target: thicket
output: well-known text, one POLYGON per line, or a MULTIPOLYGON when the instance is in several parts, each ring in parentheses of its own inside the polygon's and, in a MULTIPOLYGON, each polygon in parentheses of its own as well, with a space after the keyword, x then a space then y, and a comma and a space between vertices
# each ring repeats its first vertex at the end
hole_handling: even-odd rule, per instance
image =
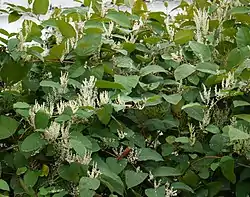
POLYGON ((124 2, 132 8, 127 11, 119 11, 121 1, 113 2, 112 7, 96 0, 84 2, 84 6, 64 9, 56 8, 48 15, 49 0, 28 0, 29 6, 25 7, 8 3, 8 9, 0 11, 7 13, 9 22, 22 21, 22 28, 17 34, 1 29, 0 77, 1 81, 0 98, 0 196, 60 197, 64 196, 99 197, 116 197, 120 196, 135 197, 169 197, 173 196, 194 197, 234 196, 239 197, 247 197, 250 192, 250 98, 249 94, 250 82, 250 0, 196 0, 190 4, 183 0, 176 9, 182 10, 175 18, 161 12, 149 12, 145 3, 141 0, 124 2))

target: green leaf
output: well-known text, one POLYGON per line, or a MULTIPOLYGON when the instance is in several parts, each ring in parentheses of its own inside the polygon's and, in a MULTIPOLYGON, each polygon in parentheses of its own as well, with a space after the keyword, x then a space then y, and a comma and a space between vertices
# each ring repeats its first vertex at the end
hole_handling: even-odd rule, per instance
POLYGON ((2 179, 0 179, 0 188, 1 190, 10 191, 10 189, 8 183, 2 179))
POLYGON ((114 63, 117 67, 121 68, 125 68, 132 69, 136 70, 136 68, 133 61, 130 57, 126 56, 115 56, 114 59, 114 63))
POLYGON ((189 116, 199 121, 202 121, 204 116, 204 114, 202 106, 198 103, 191 103, 186 105, 185 104, 182 108, 182 110, 184 110, 188 115, 189 116))
POLYGON ((240 119, 242 119, 248 122, 250 122, 250 114, 238 114, 240 115, 236 115, 234 116, 240 119))
POLYGON ((173 187, 173 189, 177 190, 181 190, 188 191, 192 193, 194 193, 194 190, 189 186, 184 183, 180 182, 175 182, 171 184, 171 187, 173 187))
POLYGON ((33 4, 33 13, 39 15, 39 14, 44 15, 47 13, 49 5, 49 0, 35 0, 33 4))
POLYGON ((216 64, 208 62, 202 62, 198 64, 197 64, 196 68, 198 71, 206 73, 215 75, 219 69, 219 66, 216 64))
POLYGON ((84 189, 80 190, 80 197, 94 197, 94 196, 96 192, 92 190, 88 189, 84 189))
POLYGON ((30 170, 26 172, 24 176, 24 182, 28 187, 32 187, 35 186, 36 183, 38 179, 38 174, 39 176, 38 172, 32 171, 30 170))
POLYGON ((45 81, 41 81, 40 84, 40 86, 45 87, 57 88, 58 89, 61 87, 59 83, 58 82, 43 80, 45 81))
POLYGON ((190 47, 197 57, 199 57, 200 60, 205 61, 210 61, 211 59, 211 52, 209 46, 204 44, 199 43, 195 41, 190 41, 189 45, 190 47))
POLYGON ((136 186, 140 184, 146 179, 148 175, 147 173, 139 172, 137 172, 133 171, 127 170, 125 172, 125 181, 128 188, 128 189, 136 186))
POLYGON ((110 121, 113 109, 112 105, 104 105, 102 108, 97 111, 97 115, 99 119, 103 124, 107 125, 109 122, 110 121))
POLYGON ((228 12, 233 15, 238 14, 245 14, 250 13, 250 9, 248 7, 238 6, 239 7, 234 7, 228 12))
POLYGON ((177 94, 167 95, 163 94, 162 97, 168 102, 174 105, 177 105, 180 101, 182 98, 181 94, 177 94))
POLYGON ((56 23, 60 31, 64 37, 69 38, 75 37, 76 35, 75 28, 74 30, 73 26, 63 20, 57 20, 56 23))
POLYGON ((178 81, 179 81, 187 77, 196 71, 196 69, 193 65, 187 64, 183 64, 179 66, 179 68, 178 66, 174 72, 175 79, 178 81))
POLYGON ((175 139, 175 142, 180 143, 184 143, 185 144, 190 142, 189 138, 187 137, 179 137, 175 139))
POLYGON ((231 126, 228 126, 228 133, 230 140, 231 141, 240 140, 249 139, 250 137, 250 135, 249 134, 242 131, 238 129, 231 126))
POLYGON ((125 13, 120 11, 120 12, 112 10, 109 10, 108 14, 106 15, 106 19, 107 18, 124 27, 130 28, 131 27, 131 23, 128 17, 125 13))
POLYGON ((163 186, 153 189, 152 188, 148 189, 145 190, 145 195, 146 193, 147 197, 165 197, 165 188, 166 187, 163 186))
POLYGON ((12 12, 8 15, 8 22, 11 23, 16 21, 19 20, 22 15, 18 14, 18 12, 14 11, 12 12))
POLYGON ((131 93, 132 88, 135 88, 139 81, 139 79, 140 77, 136 75, 123 76, 121 75, 114 75, 114 81, 119 84, 122 84, 125 89, 124 91, 130 93, 131 93))
POLYGON ((8 138, 13 135, 16 131, 17 127, 18 129, 19 123, 17 121, 9 117, 2 115, 0 117, 0 140, 8 138))
POLYGON ((21 150, 24 152, 29 152, 38 150, 42 148, 43 148, 43 147, 46 143, 46 142, 42 137, 40 133, 36 132, 37 133, 33 133, 29 135, 29 136, 25 138, 21 145, 21 150))
POLYGON ((83 189, 91 189, 96 190, 98 189, 100 185, 100 181, 98 179, 94 178, 87 177, 83 177, 80 179, 79 186, 80 192, 83 189))
POLYGON ((214 151, 218 153, 221 153, 224 148, 227 145, 228 141, 226 137, 220 134, 216 134, 212 136, 209 143, 209 147, 214 151))
POLYGON ((86 153, 87 151, 86 147, 82 141, 75 139, 70 139, 69 142, 71 146, 79 156, 83 157, 86 153))
POLYGON ((98 88, 113 89, 124 89, 123 85, 118 83, 108 81, 104 80, 97 80, 95 86, 98 88))
POLYGON ((167 72, 163 67, 156 65, 149 65, 145 67, 143 67, 140 71, 140 76, 145 76, 149 74, 160 73, 160 72, 167 73, 167 72))
POLYGON ((44 111, 42 110, 40 110, 36 113, 35 118, 35 128, 38 129, 44 129, 48 126, 50 118, 50 115, 48 114, 44 111))
POLYGON ((78 41, 77 46, 75 50, 75 51, 78 56, 89 56, 95 53, 99 48, 101 44, 101 40, 102 38, 101 34, 98 34, 95 33, 91 34, 86 34, 83 38, 78 41))
POLYGON ((77 183, 79 182, 79 178, 80 168, 79 164, 75 163, 71 163, 70 165, 61 165, 58 170, 58 173, 61 178, 65 180, 77 183))
POLYGON ((174 176, 178 176, 182 175, 181 171, 178 170, 178 169, 171 167, 162 166, 158 168, 157 168, 154 170, 153 170, 152 174, 156 177, 163 177, 174 176))
POLYGON ((20 167, 22 168, 18 168, 16 172, 16 176, 17 174, 18 176, 23 174, 27 171, 27 167, 20 167))
POLYGON ((250 45, 250 31, 248 27, 241 27, 238 31, 236 35, 237 46, 240 47, 242 47, 250 45))
POLYGON ((142 148, 139 155, 138 160, 141 161, 145 161, 149 160, 156 161, 163 161, 163 159, 161 155, 157 152, 154 150, 150 148, 142 148))
POLYGON ((126 159, 118 160, 116 158, 112 157, 108 157, 106 160, 106 162, 109 167, 112 171, 113 172, 117 174, 118 174, 124 170, 124 169, 127 165, 127 161, 126 159))
POLYGON ((250 104, 250 103, 249 103, 245 101, 240 100, 237 100, 233 101, 233 104, 235 108, 238 107, 245 106, 249 106, 250 104))
POLYGON ((174 38, 174 42, 177 44, 183 44, 187 43, 192 40, 194 36, 194 32, 191 30, 187 30, 187 29, 185 30, 180 30, 175 34, 174 38))
POLYGON ((234 184, 235 184, 236 180, 236 177, 234 171, 234 160, 233 158, 228 156, 225 156, 221 158, 220 163, 220 167, 223 174, 226 178, 234 184))
POLYGON ((210 132, 211 133, 216 134, 220 133, 220 130, 217 126, 210 124, 206 127, 206 131, 210 132))
POLYGON ((24 102, 18 102, 14 104, 13 107, 13 108, 22 109, 28 109, 30 107, 29 104, 28 104, 24 102))

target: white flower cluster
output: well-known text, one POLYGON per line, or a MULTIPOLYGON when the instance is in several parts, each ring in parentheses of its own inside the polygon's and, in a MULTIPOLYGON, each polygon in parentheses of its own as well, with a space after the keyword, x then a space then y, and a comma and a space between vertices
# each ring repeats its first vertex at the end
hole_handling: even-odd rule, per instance
POLYGON ((139 150, 135 147, 133 148, 132 148, 127 157, 129 163, 130 162, 132 164, 136 164, 139 158, 139 155, 141 151, 139 150))
POLYGON ((90 178, 96 178, 102 174, 101 172, 97 167, 97 163, 95 162, 94 161, 92 169, 90 172, 88 169, 87 173, 90 178))
POLYGON ((91 161, 92 160, 90 151, 86 151, 85 155, 83 156, 73 153, 72 148, 71 150, 70 140, 69 142, 70 136, 69 132, 71 125, 69 122, 65 127, 65 124, 59 125, 55 124, 57 123, 52 123, 52 126, 50 126, 48 130, 46 130, 44 135, 45 139, 54 144, 58 151, 60 155, 60 160, 62 161, 66 161, 69 163, 71 163, 76 162, 84 165, 88 165, 91 161), (57 130, 55 131, 51 129, 49 129, 54 127, 57 130))
POLYGON ((202 9, 198 9, 194 14, 194 20, 196 27, 196 37, 197 41, 201 43, 205 43, 205 39, 204 38, 208 35, 209 27, 209 18, 208 11, 206 9, 200 10, 202 9))
POLYGON ((165 197, 170 197, 177 196, 177 190, 174 190, 174 188, 170 186, 171 185, 167 182, 165 185, 165 197))

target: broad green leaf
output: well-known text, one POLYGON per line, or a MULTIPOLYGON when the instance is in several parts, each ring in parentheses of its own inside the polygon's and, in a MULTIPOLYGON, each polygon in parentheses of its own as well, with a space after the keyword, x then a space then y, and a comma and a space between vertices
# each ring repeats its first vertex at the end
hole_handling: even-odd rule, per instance
POLYGON ((61 87, 59 83, 58 82, 43 80, 45 81, 41 81, 40 84, 40 86, 45 87, 57 88, 58 89, 61 87))
POLYGON ((15 120, 9 117, 2 115, 0 117, 0 140, 8 138, 13 135, 16 131, 19 125, 19 123, 15 120))
POLYGON ((110 121, 113 109, 112 105, 104 105, 102 108, 97 111, 97 115, 99 119, 103 124, 107 125, 109 122, 110 121))
POLYGON ((50 118, 50 115, 48 114, 44 111, 42 110, 40 110, 36 113, 35 118, 35 128, 38 129, 44 129, 48 126, 50 118))
POLYGON ((49 54, 46 58, 46 59, 51 60, 58 59, 59 61, 62 57, 66 48, 66 46, 65 42, 62 42, 62 43, 58 45, 54 45, 50 50, 49 54))
POLYGON ((228 133, 230 140, 230 141, 239 140, 249 139, 250 137, 250 136, 247 132, 246 134, 245 132, 231 126, 228 126, 228 133))
POLYGON ((86 153, 87 151, 86 147, 82 141, 75 139, 70 139, 69 142, 71 146, 79 156, 83 157, 86 153))
POLYGON ((245 14, 250 13, 250 9, 249 8, 244 6, 245 7, 241 6, 237 6, 239 7, 234 7, 228 12, 233 15, 238 14, 245 14))
POLYGON ((143 67, 140 71, 140 76, 145 76, 149 74, 159 73, 163 72, 161 73, 167 73, 167 72, 163 67, 156 65, 149 65, 145 67, 143 67))
POLYGON ((140 184, 147 178, 148 174, 146 173, 141 172, 137 172, 129 170, 126 170, 125 173, 125 181, 128 188, 128 189, 136 186, 140 184))
POLYGON ((215 75, 215 73, 216 75, 219 68, 220 67, 216 64, 208 62, 202 62, 196 65, 196 69, 201 72, 202 72, 215 75))
POLYGON ((31 134, 25 138, 21 145, 21 150, 24 152, 30 152, 38 150, 42 148, 43 148, 43 147, 46 143, 46 142, 43 138, 39 132, 36 132, 31 134))
POLYGON ((248 122, 250 122, 250 114, 238 114, 240 115, 236 115, 234 116, 240 119, 244 120, 248 122))
POLYGON ((149 160, 156 161, 163 161, 163 159, 161 155, 157 152, 154 150, 150 148, 142 148, 139 155, 138 160, 141 161, 145 161, 149 160))
POLYGON ((206 131, 207 131, 214 134, 220 133, 220 130, 217 126, 210 124, 206 127, 206 131))
POLYGON ((24 176, 24 182, 28 187, 32 187, 35 186, 36 183, 38 179, 39 173, 34 171, 29 170, 29 171, 26 172, 24 176))
POLYGON ((182 98, 181 94, 177 94, 167 95, 163 94, 162 97, 168 102, 174 105, 177 105, 180 101, 182 98))
POLYGON ((118 160, 116 158, 112 157, 108 157, 106 160, 106 162, 109 167, 114 173, 118 174, 122 172, 123 170, 127 165, 127 161, 126 159, 118 160))
POLYGON ((76 182, 74 183, 79 183, 79 178, 80 168, 79 164, 75 163, 71 163, 70 165, 61 165, 58 170, 58 173, 61 178, 67 181, 76 182))
POLYGON ((8 15, 8 23, 11 23, 16 21, 20 19, 22 15, 21 16, 18 12, 14 11, 12 12, 8 15))
POLYGON ((1 179, 0 180, 0 190, 10 191, 9 185, 8 184, 5 180, 1 179))
POLYGON ((174 42, 177 44, 183 44, 187 43, 192 40, 194 36, 194 32, 191 30, 183 29, 185 30, 180 30, 175 34, 174 38, 174 42))
POLYGON ((124 89, 123 85, 118 83, 108 81, 104 80, 97 80, 95 85, 96 85, 97 88, 113 89, 124 89))
POLYGON ((94 197, 96 192, 92 190, 88 189, 83 189, 81 190, 80 191, 80 197, 94 197))
POLYGON ((20 167, 22 168, 18 168, 16 172, 16 176, 17 174, 18 176, 23 174, 27 171, 27 167, 20 167))
POLYGON ((57 20, 56 23, 60 31, 64 37, 69 38, 75 37, 76 35, 75 28, 74 30, 73 26, 63 20, 57 20))
POLYGON ((80 179, 79 186, 80 192, 83 189, 91 189, 96 190, 98 189, 100 185, 100 181, 98 179, 94 178, 87 177, 83 177, 80 179))
POLYGON ((173 187, 173 189, 177 190, 181 190, 188 191, 192 193, 194 193, 194 190, 189 186, 182 182, 175 182, 171 184, 171 187, 173 187))
POLYGON ((83 37, 83 38, 78 41, 77 46, 75 50, 76 54, 79 56, 89 56, 95 53, 99 48, 101 44, 101 40, 102 38, 101 34, 97 34, 95 33, 89 34, 89 33, 84 36, 83 37))
POLYGON ((211 54, 212 56, 210 49, 208 45, 202 44, 195 41, 190 41, 189 45, 192 50, 198 58, 202 61, 210 61, 211 59, 211 54))
POLYGON ((250 29, 247 27, 241 27, 238 31, 236 35, 237 46, 240 47, 242 47, 250 45, 250 29))
MULTIPOLYGON (((20 81, 25 78, 25 77, 29 71, 31 64, 25 63, 24 63, 21 61, 19 61, 17 62, 11 59, 7 59, 7 61, 3 61, 1 64, 0 74, 1 80, 7 84, 8 85, 12 85, 20 81), (15 70, 15 72, 12 71, 15 70)), ((15 45, 14 47, 16 47, 15 45)))
POLYGON ((204 116, 204 114, 202 106, 198 103, 191 103, 186 105, 185 104, 182 108, 182 110, 184 110, 188 115, 189 116, 199 121, 202 121, 204 116))
POLYGON ((248 106, 250 105, 250 103, 247 102, 242 100, 237 100, 233 101, 234 108, 235 107, 248 106))
POLYGON ((236 180, 236 177, 234 171, 234 160, 233 158, 228 156, 225 156, 221 158, 220 163, 220 167, 223 174, 228 180, 234 184, 235 184, 236 180))
POLYGON ((241 64, 248 58, 250 57, 250 49, 247 45, 246 47, 238 48, 236 48, 230 51, 227 56, 227 65, 228 69, 230 69, 240 65, 241 64))
POLYGON ((130 93, 133 87, 134 89, 137 85, 139 81, 139 79, 140 77, 136 75, 123 76, 121 75, 114 75, 114 81, 117 83, 122 84, 125 89, 125 93, 126 92, 130 93))
POLYGON ((162 186, 154 189, 153 188, 147 189, 145 191, 146 196, 149 197, 165 197, 165 186, 162 186))
POLYGON ((154 170, 153 170, 152 174, 156 177, 160 177, 175 176, 179 176, 183 174, 177 169, 172 167, 160 166, 162 167, 157 168, 154 170))
POLYGON ((183 64, 179 66, 179 68, 178 66, 174 72, 175 79, 178 81, 179 81, 186 78, 187 77, 196 71, 196 69, 193 65, 189 64, 183 64))
MULTIPOLYGON (((72 144, 73 149, 74 147, 73 143, 76 141, 79 141, 75 143, 79 143, 79 142, 83 145, 84 145, 85 148, 91 150, 92 148, 92 144, 90 140, 89 141, 88 137, 84 136, 81 132, 77 131, 74 131, 70 133, 70 141, 73 140, 71 144, 72 144)), ((79 151, 81 150, 77 151, 77 149, 81 148, 81 146, 78 148, 75 147, 75 151, 79 153, 77 154, 81 154, 79 155, 82 156, 86 153, 82 152, 84 154, 82 155, 79 151)))
POLYGON ((49 0, 34 0, 33 7, 33 13, 39 15, 39 14, 44 15, 47 13, 49 5, 49 0))
POLYGON ((115 56, 114 59, 114 63, 117 67, 121 68, 125 68, 132 69, 136 70, 136 68, 133 61, 130 57, 126 56, 115 56))
POLYGON ((109 10, 109 11, 105 17, 124 27, 130 28, 131 27, 131 23, 128 16, 123 12, 120 11, 120 12, 113 10, 109 10))
POLYGON ((175 139, 175 142, 180 143, 184 143, 185 144, 190 142, 189 138, 187 137, 179 137, 175 139))
POLYGON ((225 148, 228 142, 227 138, 221 134, 216 134, 212 136, 209 143, 209 147, 214 151, 218 153, 221 153, 224 148, 224 146, 225 148))

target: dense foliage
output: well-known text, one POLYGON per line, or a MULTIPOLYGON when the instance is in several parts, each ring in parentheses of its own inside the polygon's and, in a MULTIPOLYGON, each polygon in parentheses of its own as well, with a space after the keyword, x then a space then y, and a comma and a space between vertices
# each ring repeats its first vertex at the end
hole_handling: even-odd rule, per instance
POLYGON ((29 8, 8 3, 8 9, 0 11, 8 13, 9 22, 22 21, 22 29, 16 34, 0 29, 2 46, 0 57, 0 77, 1 81, 0 100, 0 196, 54 196, 110 197, 121 196, 136 197, 145 196, 149 197, 192 196, 201 197, 228 196, 247 197, 250 192, 250 98, 249 94, 250 82, 250 0, 197 0, 190 4, 184 1, 176 8, 183 11, 174 18, 162 12, 148 12, 146 4, 141 0, 127 2, 131 9, 119 11, 121 2, 115 2, 107 8, 107 2, 91 1, 87 2, 81 7, 63 9, 57 8, 47 17, 49 0, 28 0, 29 8))

